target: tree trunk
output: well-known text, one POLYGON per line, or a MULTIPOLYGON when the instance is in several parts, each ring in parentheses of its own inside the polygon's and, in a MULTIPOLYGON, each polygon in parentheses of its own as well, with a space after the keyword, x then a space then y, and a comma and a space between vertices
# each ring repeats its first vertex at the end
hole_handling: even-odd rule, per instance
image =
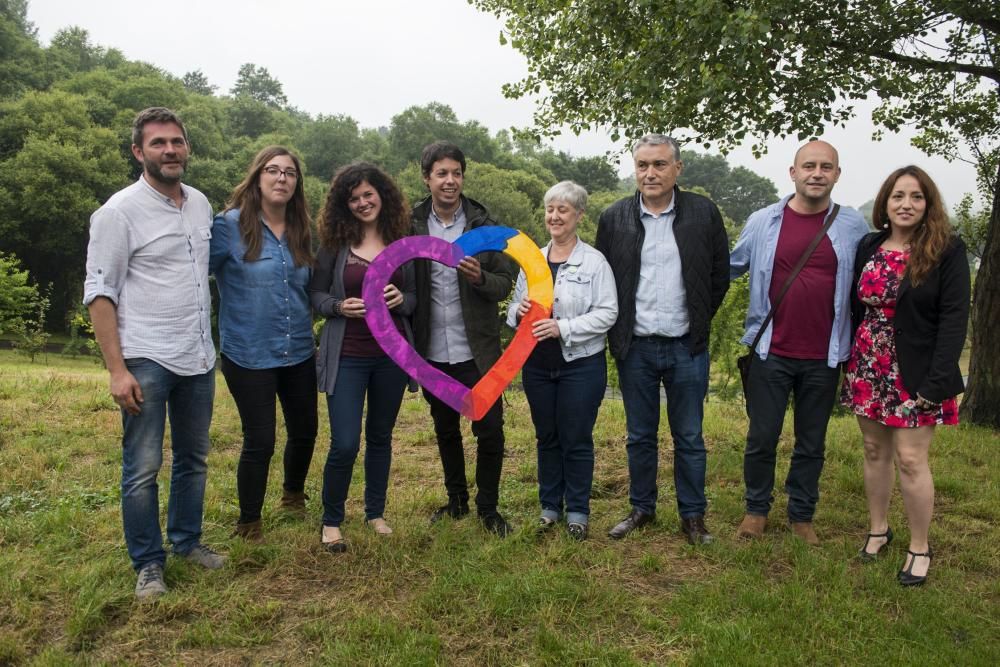
POLYGON ((967 422, 1000 429, 1000 167, 994 184, 992 208, 986 240, 980 265, 975 282, 972 309, 972 345, 968 384, 961 406, 961 419, 967 422))

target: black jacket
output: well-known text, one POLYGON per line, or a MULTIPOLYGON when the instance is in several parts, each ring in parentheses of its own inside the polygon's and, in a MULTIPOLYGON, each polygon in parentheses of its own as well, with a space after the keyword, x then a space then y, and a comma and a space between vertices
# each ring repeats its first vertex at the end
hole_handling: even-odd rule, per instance
MULTIPOLYGON (((903 386, 915 398, 917 394, 936 403, 962 393, 965 389, 958 362, 966 339, 970 302, 970 272, 965 243, 956 235, 937 264, 918 287, 913 287, 905 274, 900 286, 893 320, 894 340, 903 386)), ((854 287, 852 291, 852 331, 856 332, 864 317, 865 304, 860 301, 856 287, 865 266, 888 235, 889 231, 880 231, 866 235, 859 244, 854 265, 854 287)))
MULTIPOLYGON (((501 252, 485 252, 478 255, 484 279, 483 285, 474 285, 463 277, 458 278, 459 294, 468 342, 479 372, 483 374, 501 357, 499 302, 503 301, 511 291, 517 272, 517 264, 501 252)), ((428 354, 430 335, 430 293, 431 287, 430 260, 414 260, 417 298, 413 319, 415 349, 424 358, 428 354)), ((483 205, 462 195, 461 200, 466 219, 466 231, 485 225, 498 225, 483 205)), ((428 235, 428 220, 431 210, 431 199, 429 195, 412 209, 412 234, 428 235)))
MULTIPOLYGON (((676 217, 672 226, 680 255, 690 326, 689 348, 692 355, 701 353, 707 347, 711 320, 722 302, 729 287, 729 245, 721 215, 715 204, 705 197, 674 187, 676 217)), ((645 231, 641 221, 640 192, 633 196, 620 200, 604 211, 599 221, 595 247, 604 254, 613 270, 617 284, 619 312, 617 321, 608 334, 610 350, 616 359, 625 359, 632 340, 636 311, 635 299, 639 280, 639 268, 645 231)))

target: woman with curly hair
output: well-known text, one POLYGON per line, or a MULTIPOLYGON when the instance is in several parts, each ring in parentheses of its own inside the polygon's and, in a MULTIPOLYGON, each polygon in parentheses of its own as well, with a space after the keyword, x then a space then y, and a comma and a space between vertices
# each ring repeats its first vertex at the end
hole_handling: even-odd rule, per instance
MULTIPOLYGON (((340 169, 333 178, 319 223, 321 245, 309 290, 313 309, 327 319, 322 329, 317 368, 319 389, 326 393, 331 430, 331 444, 324 471, 322 545, 331 552, 345 552, 348 546, 340 530, 354 463, 360 447, 361 422, 367 395, 365 470, 365 516, 368 526, 383 536, 392 532, 383 516, 390 468, 392 433, 408 377, 379 347, 365 321, 366 306, 360 295, 367 267, 386 246, 406 235, 410 226, 408 207, 396 184, 381 169, 369 163, 356 163, 340 169)), ((415 288, 412 264, 407 264, 393 275, 383 294, 398 330, 412 343, 409 317, 415 306, 415 288)))
POLYGON ((842 402, 857 415, 864 442, 864 481, 870 517, 870 530, 858 558, 874 562, 894 538, 888 523, 888 508, 895 479, 894 460, 910 530, 909 548, 897 580, 906 587, 925 583, 933 554, 927 539, 934 505, 934 486, 927 459, 936 424, 958 424, 956 395, 965 390, 958 363, 966 337, 970 297, 970 275, 965 244, 952 232, 938 189, 925 171, 913 165, 894 170, 879 190, 872 214, 877 231, 865 237, 858 246, 854 270, 856 289, 852 295, 852 318, 856 329, 853 349, 844 378, 842 402))
POLYGON ((275 449, 276 399, 281 403, 287 434, 284 456, 284 481, 281 506, 298 512, 304 511, 304 485, 313 454, 317 430, 316 381, 311 314, 307 288, 314 259, 311 246, 311 222, 303 190, 300 159, 282 146, 268 146, 258 153, 241 183, 234 190, 224 211, 216 217, 212 228, 210 267, 220 291, 219 324, 221 343, 221 369, 239 411, 243 433, 243 444, 237 469, 237 488, 240 510, 235 534, 254 541, 262 538, 261 518, 271 458, 275 449))

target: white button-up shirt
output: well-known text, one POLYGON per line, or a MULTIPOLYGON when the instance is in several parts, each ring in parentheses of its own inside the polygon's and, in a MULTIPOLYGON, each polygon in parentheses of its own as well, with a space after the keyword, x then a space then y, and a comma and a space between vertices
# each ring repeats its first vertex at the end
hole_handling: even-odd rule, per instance
POLYGON ((214 368, 216 355, 210 328, 211 303, 208 280, 209 248, 213 212, 206 196, 193 188, 182 186, 184 198, 180 209, 171 198, 157 191, 142 176, 137 182, 115 194, 92 215, 84 287, 84 304, 88 305, 97 297, 107 297, 116 305, 118 331, 124 359, 148 358, 182 377, 201 374, 214 368))

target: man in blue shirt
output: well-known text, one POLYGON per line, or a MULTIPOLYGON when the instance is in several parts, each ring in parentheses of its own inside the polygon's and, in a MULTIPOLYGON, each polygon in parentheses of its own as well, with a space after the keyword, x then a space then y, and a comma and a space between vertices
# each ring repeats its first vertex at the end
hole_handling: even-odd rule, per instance
POLYGON ((666 393, 668 418, 674 445, 674 476, 681 530, 691 544, 707 543, 712 539, 704 520, 707 503, 705 492, 706 451, 702 434, 703 404, 708 384, 708 342, 710 322, 728 290, 728 242, 720 211, 708 198, 676 188, 676 180, 683 167, 677 141, 661 134, 642 136, 633 149, 638 191, 608 208, 600 217, 595 246, 605 255, 616 277, 619 308, 618 318, 608 335, 609 346, 617 364, 627 423, 631 513, 608 533, 615 540, 654 520, 657 495, 658 437, 661 385, 666 393))
MULTIPOLYGON (((795 443, 785 489, 788 496, 788 520, 793 532, 810 545, 820 544, 812 524, 819 493, 818 484, 824 461, 826 429, 836 396, 840 365, 850 354, 850 294, 856 246, 869 227, 855 210, 843 206, 788 290, 758 344, 750 366, 747 403, 750 422, 744 461, 746 514, 736 534, 747 539, 762 537, 773 499, 774 472, 777 447, 790 394, 794 394, 795 443)), ((837 151, 825 141, 812 141, 799 148, 789 172, 796 192, 750 215, 732 252, 730 262, 732 279, 750 271, 750 300, 743 343, 751 345, 772 305, 801 256, 823 227, 833 208, 831 193, 841 173, 837 151)))

